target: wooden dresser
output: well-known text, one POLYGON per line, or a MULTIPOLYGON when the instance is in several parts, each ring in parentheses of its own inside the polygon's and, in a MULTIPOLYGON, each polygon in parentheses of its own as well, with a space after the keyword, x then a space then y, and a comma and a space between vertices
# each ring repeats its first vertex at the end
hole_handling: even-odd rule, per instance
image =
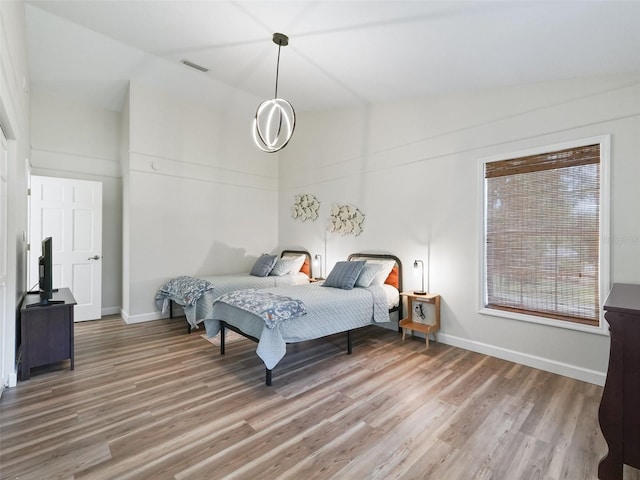
POLYGON ((22 303, 20 312, 18 336, 20 345, 17 351, 17 357, 19 365, 19 380, 29 380, 31 368, 58 362, 69 359, 70 370, 74 370, 74 306, 76 302, 69 288, 61 288, 52 294, 50 298, 54 303, 44 304, 40 294, 27 294, 22 303))
POLYGON ((640 285, 624 284, 614 284, 604 305, 605 317, 610 327, 610 355, 606 381, 599 410, 599 419, 601 430, 610 450, 600 462, 597 476, 602 480, 623 479, 623 463, 640 470, 640 285))

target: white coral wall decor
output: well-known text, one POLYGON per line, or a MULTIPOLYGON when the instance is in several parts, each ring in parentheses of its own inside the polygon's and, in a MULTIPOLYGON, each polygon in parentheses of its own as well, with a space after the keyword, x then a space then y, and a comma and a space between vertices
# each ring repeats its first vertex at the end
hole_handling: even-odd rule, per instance
POLYGON ((362 225, 365 217, 363 213, 358 210, 358 208, 352 205, 334 205, 330 214, 327 230, 331 232, 336 232, 342 235, 352 234, 356 236, 362 233, 363 229, 362 225))
POLYGON ((292 207, 292 218, 297 219, 302 221, 309 220, 315 221, 318 217, 318 212, 320 205, 320 203, 314 195, 308 194, 303 194, 294 196, 294 203, 292 207))

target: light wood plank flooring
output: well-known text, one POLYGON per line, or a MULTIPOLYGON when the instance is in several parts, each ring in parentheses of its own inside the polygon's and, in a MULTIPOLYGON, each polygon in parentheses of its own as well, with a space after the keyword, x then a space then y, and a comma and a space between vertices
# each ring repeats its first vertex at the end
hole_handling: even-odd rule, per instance
MULTIPOLYGON (((263 365, 255 354, 255 343, 245 340, 230 344, 224 357, 197 333, 186 334, 186 324, 178 318, 128 326, 117 316, 76 325, 76 370, 70 373, 67 363, 33 370, 31 379, 5 391, 0 402, 0 466, 2 479, 290 479, 580 479, 596 478, 598 460, 607 450, 597 422, 597 410, 603 388, 441 344, 433 344, 427 352, 421 339, 400 341, 400 334, 373 326, 355 333, 353 355, 345 355, 345 335, 289 346, 288 355, 275 370, 273 387, 265 387, 263 365)), ((640 479, 637 470, 625 469, 625 479, 640 479)))

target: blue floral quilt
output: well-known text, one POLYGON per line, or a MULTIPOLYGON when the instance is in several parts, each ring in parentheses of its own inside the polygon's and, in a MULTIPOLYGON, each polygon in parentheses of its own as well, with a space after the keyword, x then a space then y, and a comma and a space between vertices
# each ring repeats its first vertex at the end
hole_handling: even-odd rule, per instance
POLYGON ((160 288, 158 293, 163 297, 172 297, 178 299, 182 305, 195 305, 196 301, 207 291, 213 289, 214 285, 210 282, 206 280, 194 278, 189 276, 180 276, 172 279, 160 288))
POLYGON ((195 317, 196 303, 201 296, 214 289, 214 285, 209 281, 188 276, 180 276, 172 279, 161 287, 155 297, 156 303, 163 313, 167 310, 169 301, 172 300, 183 306, 185 314, 189 322, 194 328, 198 328, 195 317))
POLYGON ((273 328, 281 322, 285 320, 307 314, 305 305, 301 300, 261 290, 253 289, 249 289, 230 292, 222 295, 215 301, 224 303, 239 308, 255 315, 263 319, 268 328, 273 328))

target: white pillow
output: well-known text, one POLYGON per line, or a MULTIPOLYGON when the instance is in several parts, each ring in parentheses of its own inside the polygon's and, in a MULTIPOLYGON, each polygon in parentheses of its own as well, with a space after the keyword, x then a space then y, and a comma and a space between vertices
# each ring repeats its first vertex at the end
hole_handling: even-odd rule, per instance
POLYGON ((383 267, 383 265, 379 263, 372 263, 366 262, 358 277, 355 284, 356 287, 362 287, 366 288, 371 285, 375 277, 380 271, 383 267))
POLYGON ((382 266, 376 274, 372 280, 371 285, 383 285, 385 281, 395 265, 395 260, 385 260, 371 259, 367 259, 367 263, 377 264, 381 264, 382 266))
POLYGON ((289 255, 285 254, 282 258, 278 259, 273 269, 269 274, 275 276, 280 276, 290 274, 294 274, 299 272, 303 265, 305 260, 305 255, 289 255))
POLYGON ((294 258, 296 259, 296 263, 293 268, 292 268, 290 273, 294 274, 300 272, 301 269, 304 264, 307 257, 303 254, 298 255, 296 254, 285 254, 283 258, 294 258))

